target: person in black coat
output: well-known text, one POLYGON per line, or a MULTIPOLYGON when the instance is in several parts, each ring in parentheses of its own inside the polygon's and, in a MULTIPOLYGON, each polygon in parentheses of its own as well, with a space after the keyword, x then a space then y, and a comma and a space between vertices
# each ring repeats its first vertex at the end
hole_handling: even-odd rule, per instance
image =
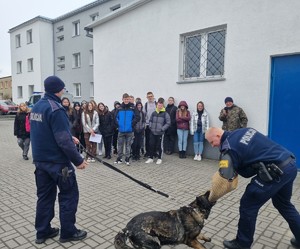
POLYGON ((25 103, 20 103, 19 108, 15 118, 14 125, 14 134, 17 138, 18 145, 19 145, 22 150, 23 159, 28 161, 28 153, 30 145, 30 131, 26 130, 26 126, 30 125, 29 124, 25 122, 29 122, 29 114, 30 116, 29 110, 25 103))
POLYGON ((166 108, 166 112, 170 115, 171 120, 171 124, 169 128, 166 131, 164 137, 164 150, 167 155, 171 155, 174 151, 175 142, 177 134, 176 115, 177 108, 174 104, 174 102, 175 102, 173 97, 169 97, 168 100, 168 104, 166 108))
MULTIPOLYGON (((74 102, 73 107, 72 114, 72 118, 71 116, 70 120, 74 120, 73 121, 71 129, 71 133, 72 135, 80 140, 81 140, 81 136, 83 136, 82 126, 81 115, 82 115, 81 106, 79 102, 74 102)), ((78 150, 79 152, 79 147, 78 150)), ((78 148, 78 145, 77 146, 78 148)))
POLYGON ((99 123, 99 130, 102 136, 103 142, 104 142, 105 154, 104 158, 111 159, 112 140, 114 132, 114 118, 112 113, 108 111, 108 109, 103 103, 99 103, 98 105, 99 123))
MULTIPOLYGON (((118 128, 117 125, 114 124, 114 129, 113 140, 112 145, 113 143, 113 152, 116 156, 118 154, 117 147, 118 132, 118 128)), ((115 121, 115 117, 117 112, 120 107, 120 105, 121 105, 119 101, 115 101, 114 104, 114 108, 111 112, 113 116, 113 117, 115 121)))

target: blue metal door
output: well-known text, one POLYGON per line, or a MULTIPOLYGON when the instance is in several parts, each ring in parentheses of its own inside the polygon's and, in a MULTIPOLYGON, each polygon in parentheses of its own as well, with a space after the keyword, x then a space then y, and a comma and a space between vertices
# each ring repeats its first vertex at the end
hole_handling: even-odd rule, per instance
POLYGON ((297 158, 297 164, 299 169, 300 161, 300 55, 291 55, 289 56, 275 57, 272 59, 271 78, 270 106, 269 119, 269 137, 294 153, 297 158))

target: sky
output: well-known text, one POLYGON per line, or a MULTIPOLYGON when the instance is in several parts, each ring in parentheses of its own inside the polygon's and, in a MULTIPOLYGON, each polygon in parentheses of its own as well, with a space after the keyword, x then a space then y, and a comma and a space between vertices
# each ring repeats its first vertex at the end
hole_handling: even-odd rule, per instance
POLYGON ((11 76, 10 44, 10 36, 8 30, 14 27, 39 15, 53 19, 59 16, 76 9, 95 1, 93 0, 0 0, 0 8, 1 12, 0 17, 0 78, 2 77, 11 76))

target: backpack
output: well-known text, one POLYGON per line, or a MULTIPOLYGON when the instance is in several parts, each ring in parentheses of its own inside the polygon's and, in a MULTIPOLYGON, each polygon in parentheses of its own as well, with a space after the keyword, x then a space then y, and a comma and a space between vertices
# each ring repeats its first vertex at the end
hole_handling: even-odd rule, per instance
POLYGON ((27 114, 25 118, 25 128, 26 132, 30 132, 30 120, 29 115, 31 114, 27 114))

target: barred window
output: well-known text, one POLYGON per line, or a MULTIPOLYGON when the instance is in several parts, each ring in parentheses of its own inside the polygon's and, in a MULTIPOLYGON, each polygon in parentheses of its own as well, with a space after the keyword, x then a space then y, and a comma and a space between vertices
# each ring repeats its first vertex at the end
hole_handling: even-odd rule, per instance
POLYGON ((217 30, 211 30, 203 32, 197 32, 191 33, 182 36, 182 42, 183 46, 182 50, 183 54, 182 59, 182 67, 181 80, 207 79, 216 78, 222 78, 224 74, 224 65, 225 43, 226 30, 224 28, 217 30))

